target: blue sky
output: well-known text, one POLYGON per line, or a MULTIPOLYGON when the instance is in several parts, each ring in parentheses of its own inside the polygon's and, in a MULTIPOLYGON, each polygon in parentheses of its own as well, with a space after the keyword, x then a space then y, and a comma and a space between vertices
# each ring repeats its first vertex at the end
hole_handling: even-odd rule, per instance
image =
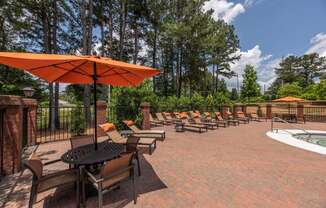
MULTIPOLYGON (((242 75, 244 66, 249 63, 257 67, 258 77, 261 86, 266 85, 266 87, 274 80, 275 76, 273 70, 278 64, 281 58, 290 54, 300 55, 311 52, 317 52, 322 55, 326 55, 326 0, 211 0, 206 3, 204 9, 214 9, 214 17, 217 19, 223 19, 227 22, 234 25, 240 40, 240 48, 239 52, 242 56, 241 60, 233 65, 233 69, 242 75)), ((235 85, 235 80, 231 79, 228 83, 231 88, 235 85)))

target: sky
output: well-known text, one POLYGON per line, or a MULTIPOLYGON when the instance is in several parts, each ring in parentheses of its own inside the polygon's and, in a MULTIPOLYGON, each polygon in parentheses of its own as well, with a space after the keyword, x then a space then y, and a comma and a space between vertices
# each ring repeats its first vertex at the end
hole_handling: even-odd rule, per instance
MULTIPOLYGON (((326 56, 326 0, 210 0, 204 5, 204 10, 214 9, 214 19, 224 19, 226 22, 235 26, 236 32, 240 40, 240 48, 237 53, 241 54, 241 59, 230 67, 239 74, 240 83, 242 80, 241 75, 246 64, 253 64, 256 68, 259 82, 263 89, 268 87, 275 80, 274 68, 278 66, 282 58, 292 54, 297 55, 302 55, 308 53, 316 52, 323 56, 326 56)), ((229 88, 236 87, 236 77, 227 81, 229 88)))

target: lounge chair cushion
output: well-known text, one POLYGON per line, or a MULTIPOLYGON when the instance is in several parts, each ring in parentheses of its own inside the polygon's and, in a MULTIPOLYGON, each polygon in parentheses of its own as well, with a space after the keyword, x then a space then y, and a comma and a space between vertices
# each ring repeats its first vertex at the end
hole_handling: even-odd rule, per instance
POLYGON ((134 122, 131 120, 125 120, 123 121, 127 126, 131 126, 134 125, 134 122))
POLYGON ((105 124, 100 124, 99 127, 105 132, 112 131, 116 129, 115 125, 112 123, 103 123, 105 124))

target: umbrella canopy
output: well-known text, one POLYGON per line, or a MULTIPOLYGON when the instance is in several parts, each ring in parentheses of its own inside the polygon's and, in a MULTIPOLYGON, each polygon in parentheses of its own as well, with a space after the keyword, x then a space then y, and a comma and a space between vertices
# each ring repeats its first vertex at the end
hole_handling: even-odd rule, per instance
POLYGON ((135 86, 141 83, 146 78, 151 77, 159 73, 158 70, 148 67, 113 60, 109 58, 90 56, 78 56, 66 55, 44 54, 0 52, 0 63, 12 67, 22 69, 29 72, 34 75, 51 83, 54 82, 80 84, 92 84, 94 81, 94 75, 96 75, 96 83, 103 84, 109 84, 113 86, 135 86))
POLYGON ((68 55, 46 54, 41 54, 6 52, 0 52, 0 64, 6 65, 12 67, 22 69, 38 77, 51 83, 54 82, 81 84, 94 84, 94 125, 95 149, 97 149, 97 112, 95 104, 96 104, 96 84, 109 84, 113 86, 136 86, 142 82, 146 78, 152 77, 160 72, 158 70, 148 67, 113 60, 109 58, 93 56, 76 56, 68 55))
POLYGON ((304 99, 293 97, 288 96, 286 97, 281 98, 273 100, 271 101, 273 102, 301 102, 305 101, 304 99))

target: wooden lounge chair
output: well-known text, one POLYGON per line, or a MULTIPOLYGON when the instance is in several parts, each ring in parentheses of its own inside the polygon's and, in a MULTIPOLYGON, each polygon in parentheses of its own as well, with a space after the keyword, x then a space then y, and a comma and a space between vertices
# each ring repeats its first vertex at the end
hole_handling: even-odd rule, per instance
POLYGON ((165 119, 162 114, 163 113, 156 113, 156 117, 157 117, 159 121, 162 121, 164 125, 171 125, 172 124, 172 120, 165 119))
POLYGON ((123 122, 133 131, 133 135, 139 137, 144 138, 148 138, 163 139, 164 141, 165 137, 165 131, 163 130, 141 130, 137 127, 133 121, 129 120, 124 120, 123 122))
MULTIPOLYGON (((85 170, 87 179, 93 186, 97 190, 98 194, 98 208, 102 208, 103 200, 103 190, 110 190, 118 184, 124 181, 130 180, 132 183, 134 204, 136 204, 136 194, 134 172, 134 166, 132 162, 133 157, 133 153, 126 153, 115 159, 109 161, 101 167, 100 173, 95 175, 85 170)), ((83 187, 85 186, 85 182, 83 182, 83 187)))
POLYGON ((79 185, 79 171, 76 169, 71 169, 63 170, 53 173, 45 175, 43 173, 43 168, 48 165, 56 163, 62 160, 56 160, 44 163, 42 163, 40 158, 33 153, 29 158, 29 159, 23 162, 24 167, 25 167, 31 171, 33 175, 29 204, 27 207, 32 208, 34 203, 36 200, 38 194, 58 187, 63 186, 70 184, 76 184, 76 191, 77 207, 79 206, 80 200, 79 195, 80 197, 79 190, 80 190, 79 185))
POLYGON ((220 112, 215 112, 216 119, 216 123, 217 122, 225 127, 228 126, 230 126, 231 123, 234 127, 235 126, 239 125, 239 121, 234 119, 226 119, 228 120, 223 119, 220 112))
POLYGON ((258 115, 257 113, 253 112, 251 113, 249 113, 250 118, 252 121, 256 121, 260 122, 261 120, 261 119, 258 115))
MULTIPOLYGON (((127 143, 127 138, 122 136, 117 130, 115 125, 112 123, 105 123, 98 126, 108 135, 109 139, 116 143, 120 143, 126 145, 127 143)), ((140 138, 138 144, 139 145, 148 147, 149 151, 150 156, 155 148, 156 150, 156 139, 154 138, 140 138)))
POLYGON ((153 114, 149 114, 149 120, 151 125, 158 126, 164 125, 164 121, 154 119, 152 115, 153 114))
POLYGON ((240 121, 238 122, 244 122, 242 123, 248 124, 250 120, 250 118, 246 117, 244 113, 242 111, 238 111, 237 113, 236 111, 237 119, 238 120, 240 121))
POLYGON ((177 122, 181 122, 181 120, 177 118, 172 118, 171 113, 165 112, 162 113, 164 119, 167 121, 173 123, 171 124, 175 124, 177 122))
POLYGON ((187 114, 185 113, 181 113, 180 118, 181 119, 183 124, 183 128, 187 130, 191 130, 195 129, 196 130, 200 133, 205 132, 207 132, 207 126, 202 124, 190 123, 188 120, 189 118, 187 114))
POLYGON ((193 120, 195 124, 199 124, 204 125, 208 128, 213 129, 215 129, 215 127, 218 128, 218 124, 214 122, 215 123, 211 122, 208 122, 204 121, 206 122, 201 121, 200 116, 200 114, 194 113, 193 112, 193 116, 192 120, 193 120))

